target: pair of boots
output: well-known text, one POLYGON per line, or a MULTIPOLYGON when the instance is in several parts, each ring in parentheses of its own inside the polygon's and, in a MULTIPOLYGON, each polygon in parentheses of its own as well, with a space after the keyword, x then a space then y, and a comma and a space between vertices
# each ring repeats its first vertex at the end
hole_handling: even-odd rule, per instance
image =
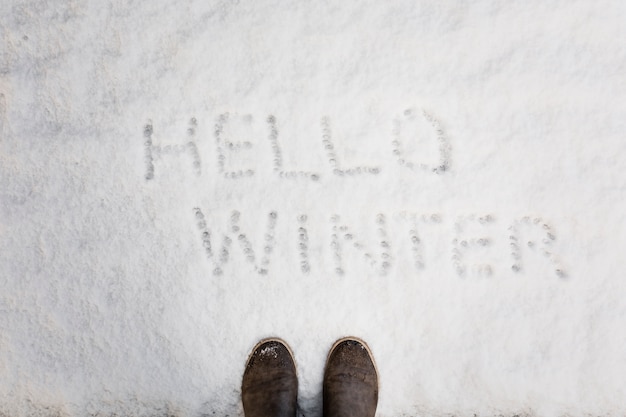
MULTIPOLYGON (((374 417, 378 398, 378 380, 377 371, 368 347, 362 340, 354 338, 344 338, 337 341, 331 349, 327 359, 323 382, 323 417, 374 417)), ((295 365, 291 351, 284 341, 277 339, 268 339, 260 342, 253 350, 248 360, 242 383, 242 399, 245 417, 296 417, 297 401, 298 383, 295 365)))

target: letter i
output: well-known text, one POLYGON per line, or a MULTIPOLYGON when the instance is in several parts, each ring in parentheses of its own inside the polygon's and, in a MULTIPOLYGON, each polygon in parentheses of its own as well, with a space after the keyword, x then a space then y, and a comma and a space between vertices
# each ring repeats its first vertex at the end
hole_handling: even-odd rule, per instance
POLYGON ((308 251, 309 244, 308 239, 308 232, 306 228, 307 215, 302 215, 298 216, 299 227, 298 232, 298 245, 300 261, 300 267, 302 272, 306 273, 310 272, 310 267, 308 251))

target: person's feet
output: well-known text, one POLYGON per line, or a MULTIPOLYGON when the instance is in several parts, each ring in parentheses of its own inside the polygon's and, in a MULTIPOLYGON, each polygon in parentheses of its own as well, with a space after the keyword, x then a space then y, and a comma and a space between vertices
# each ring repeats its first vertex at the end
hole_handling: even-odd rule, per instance
POLYGON ((283 341, 276 339, 262 341, 254 348, 248 360, 242 383, 242 399, 245 417, 296 417, 297 403, 298 382, 294 360, 289 348, 283 341))
POLYGON ((338 340, 331 350, 328 357, 323 382, 323 417, 374 417, 378 399, 378 378, 376 369, 369 349, 364 342, 354 338, 347 338, 338 340))

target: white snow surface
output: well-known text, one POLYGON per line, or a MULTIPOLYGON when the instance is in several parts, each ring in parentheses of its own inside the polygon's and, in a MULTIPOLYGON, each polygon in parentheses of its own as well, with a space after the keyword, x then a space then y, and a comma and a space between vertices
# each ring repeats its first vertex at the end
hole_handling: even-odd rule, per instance
POLYGON ((321 385, 327 350, 342 336, 364 338, 375 357, 381 382, 377 416, 612 416, 626 414, 626 284, 623 279, 626 230, 626 3, 620 0, 424 1, 181 0, 167 1, 6 0, 0 8, 0 416, 242 416, 240 383, 248 353, 262 337, 282 337, 293 351, 298 370, 300 414, 321 417, 321 385))

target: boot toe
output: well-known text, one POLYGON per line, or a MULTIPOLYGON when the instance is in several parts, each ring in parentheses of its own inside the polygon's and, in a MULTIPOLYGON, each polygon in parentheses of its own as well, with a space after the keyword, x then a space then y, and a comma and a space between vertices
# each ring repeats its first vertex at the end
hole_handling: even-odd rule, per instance
POLYGON ((366 344, 358 339, 348 338, 337 342, 330 352, 327 362, 324 378, 323 390, 324 404, 324 417, 330 417, 373 417, 377 406, 378 394, 378 376, 372 356, 366 344))
POLYGON ((242 399, 245 417, 294 417, 297 409, 297 398, 298 384, 295 363, 290 350, 285 343, 279 340, 274 339, 260 342, 253 350, 246 365, 242 383, 242 399))
POLYGON ((292 368, 295 373, 295 366, 292 355, 284 342, 276 339, 272 339, 261 343, 256 346, 247 363, 246 370, 251 370, 258 367, 267 367, 278 368, 288 370, 292 368))

